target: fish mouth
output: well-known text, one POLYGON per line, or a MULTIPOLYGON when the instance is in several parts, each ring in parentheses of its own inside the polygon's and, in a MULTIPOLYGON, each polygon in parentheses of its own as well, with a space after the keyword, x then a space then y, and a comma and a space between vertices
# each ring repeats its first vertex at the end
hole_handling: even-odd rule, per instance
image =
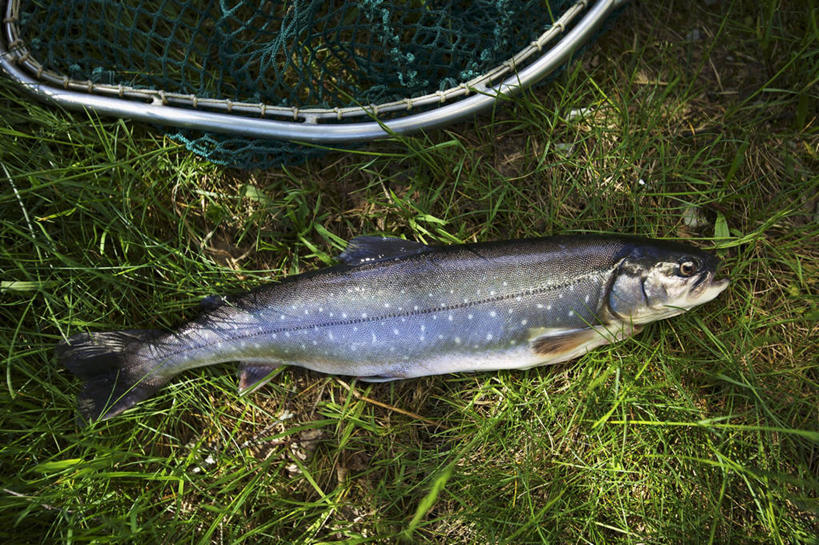
POLYGON ((706 279, 712 278, 713 274, 708 271, 704 271, 698 275, 696 280, 689 289, 690 293, 695 294, 700 286, 702 286, 706 279))
POLYGON ((714 299, 728 287, 730 283, 729 279, 714 280, 715 272, 707 271, 701 274, 694 283, 689 290, 690 298, 694 300, 696 305, 704 304, 714 299))
POLYGON ((671 317, 676 316, 690 310, 695 307, 709 302, 714 299, 727 288, 730 283, 728 279, 713 280, 714 272, 706 272, 699 278, 694 283, 689 290, 687 295, 682 298, 677 304, 671 305, 664 305, 665 312, 652 317, 644 323, 648 322, 671 317))

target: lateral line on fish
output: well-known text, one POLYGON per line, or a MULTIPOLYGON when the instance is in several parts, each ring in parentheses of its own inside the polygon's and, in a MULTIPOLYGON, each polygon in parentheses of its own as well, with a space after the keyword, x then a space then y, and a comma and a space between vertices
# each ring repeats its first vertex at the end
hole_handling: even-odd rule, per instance
MULTIPOLYGON (((619 261, 615 266, 604 272, 597 271, 578 276, 570 281, 532 288, 522 291, 467 302, 428 308, 417 310, 357 318, 283 327, 263 328, 252 333, 242 334, 236 333, 236 330, 231 330, 233 335, 231 341, 251 338, 263 335, 292 331, 296 331, 336 326, 351 325, 396 318, 421 315, 460 309, 527 296, 537 295, 576 284, 594 276, 605 277, 619 266, 619 261)), ((162 365, 169 359, 178 354, 183 352, 205 348, 221 342, 215 340, 209 342, 183 348, 163 355, 159 358, 155 358, 154 361, 160 361, 162 365)))
POLYGON ((85 383, 78 404, 83 420, 106 420, 146 399, 184 370, 231 361, 241 361, 240 386, 266 381, 264 371, 276 365, 291 364, 327 374, 340 374, 378 381, 469 371, 529 368, 579 357, 590 349, 629 336, 644 325, 676 315, 714 299, 728 287, 729 279, 714 280, 720 261, 716 256, 687 244, 625 236, 581 235, 470 245, 394 259, 401 263, 353 266, 348 262, 375 254, 398 254, 397 244, 376 243, 373 237, 351 242, 352 250, 340 259, 345 265, 290 277, 277 284, 229 298, 173 331, 133 330, 75 334, 56 346, 57 360, 85 383), (288 318, 281 309, 291 307, 300 316, 288 318), (484 248, 491 259, 483 261, 484 248))

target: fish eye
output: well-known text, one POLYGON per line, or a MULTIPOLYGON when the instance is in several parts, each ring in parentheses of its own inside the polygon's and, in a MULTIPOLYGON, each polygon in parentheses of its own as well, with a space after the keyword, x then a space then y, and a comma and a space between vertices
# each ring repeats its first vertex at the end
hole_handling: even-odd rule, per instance
POLYGON ((694 275, 699 269, 699 263, 695 259, 691 258, 684 258, 679 265, 679 272, 680 276, 686 277, 690 277, 694 275))

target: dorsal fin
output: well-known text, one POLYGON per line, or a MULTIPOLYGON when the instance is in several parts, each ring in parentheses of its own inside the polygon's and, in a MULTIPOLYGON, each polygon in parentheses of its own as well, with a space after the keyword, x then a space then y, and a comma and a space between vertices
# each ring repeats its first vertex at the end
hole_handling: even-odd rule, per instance
POLYGON ((388 260, 401 258, 422 253, 432 248, 428 246, 417 242, 396 238, 371 236, 359 236, 350 240, 346 249, 339 257, 342 262, 351 266, 356 266, 380 262, 388 260))
POLYGON ((226 303, 226 298, 221 295, 214 295, 205 296, 199 303, 200 310, 205 312, 214 310, 219 307, 226 303))

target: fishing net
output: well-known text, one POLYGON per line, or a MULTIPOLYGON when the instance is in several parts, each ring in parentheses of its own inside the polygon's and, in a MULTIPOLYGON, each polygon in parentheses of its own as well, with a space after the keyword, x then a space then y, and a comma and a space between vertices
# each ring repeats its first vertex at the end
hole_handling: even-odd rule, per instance
MULTIPOLYGON (((483 0, 461 1, 366 0, 352 1, 299 0, 281 1, 241 0, 9 0, 5 18, 7 46, 16 66, 24 66, 33 79, 59 88, 152 104, 183 106, 194 110, 217 111, 242 118, 271 118, 307 124, 329 121, 389 119, 413 108, 414 113, 474 93, 475 82, 488 77, 487 84, 518 69, 509 59, 521 50, 543 48, 543 35, 558 21, 562 33, 570 10, 572 17, 587 9, 588 0, 483 0)), ((213 162, 245 167, 263 167, 300 159, 321 150, 294 143, 184 128, 186 123, 179 123, 183 128, 169 128, 171 137, 213 162)))

